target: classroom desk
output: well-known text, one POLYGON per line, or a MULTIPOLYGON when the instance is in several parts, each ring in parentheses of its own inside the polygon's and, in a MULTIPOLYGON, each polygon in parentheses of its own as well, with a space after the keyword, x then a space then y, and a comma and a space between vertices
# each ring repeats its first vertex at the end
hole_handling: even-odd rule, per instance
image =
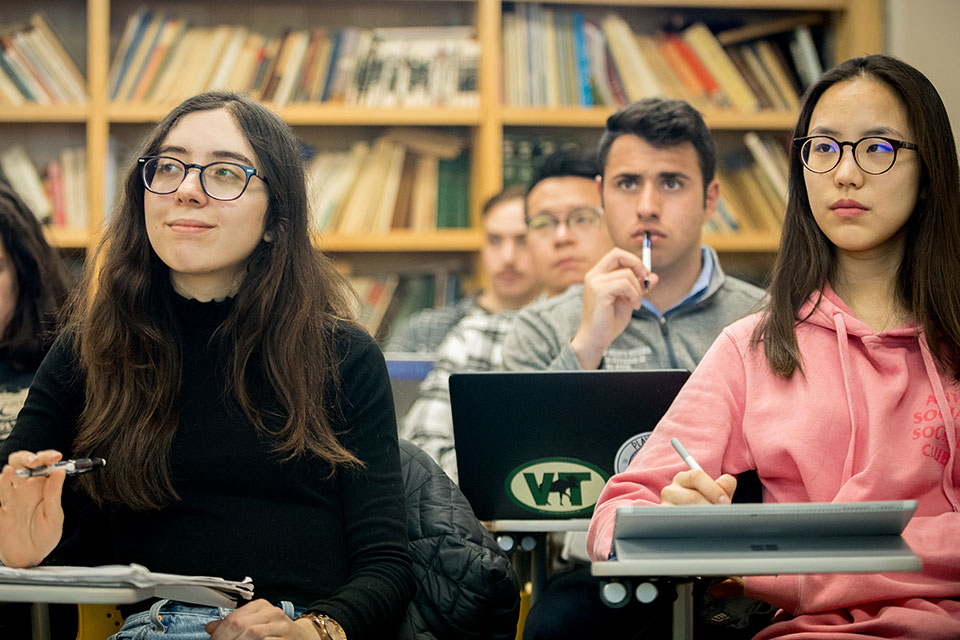
POLYGON ((486 521, 482 523, 496 538, 502 549, 510 553, 517 549, 531 553, 531 602, 535 602, 546 582, 548 575, 547 537, 551 533, 562 533, 587 531, 590 522, 588 518, 541 520, 506 520, 486 521))
POLYGON ((609 560, 591 563, 591 574, 603 580, 602 594, 610 594, 607 589, 619 579, 627 580, 625 598, 637 597, 645 602, 650 602, 656 597, 659 590, 658 584, 664 584, 671 588, 676 588, 677 596, 673 604, 672 640, 691 640, 693 636, 693 580, 702 577, 748 576, 765 575, 848 572, 862 572, 866 573, 900 571, 918 571, 923 567, 920 558, 915 556, 912 564, 906 565, 900 560, 892 560, 879 556, 875 558, 863 558, 858 561, 859 567, 852 567, 849 560, 843 568, 831 568, 829 564, 830 558, 824 558, 819 562, 807 560, 808 569, 799 569, 795 559, 785 559, 781 562, 772 561, 762 570, 745 570, 743 565, 722 567, 722 570, 707 570, 693 577, 685 567, 672 570, 660 567, 653 576, 643 568, 644 562, 609 560))
POLYGON ((32 640, 50 640, 50 632, 48 609, 48 604, 53 603, 78 604, 128 604, 145 600, 153 596, 153 588, 139 588, 126 585, 101 585, 93 586, 71 585, 43 585, 31 584, 27 585, 10 582, 0 583, 0 602, 33 602, 31 611, 32 627, 32 640))

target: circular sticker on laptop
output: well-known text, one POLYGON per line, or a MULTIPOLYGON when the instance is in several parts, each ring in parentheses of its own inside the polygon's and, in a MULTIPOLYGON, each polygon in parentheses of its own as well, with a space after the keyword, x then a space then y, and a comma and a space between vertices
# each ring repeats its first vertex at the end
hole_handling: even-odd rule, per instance
POLYGON ((591 512, 608 478, 603 471, 591 463, 573 458, 558 457, 536 459, 520 465, 508 474, 505 483, 505 490, 510 500, 525 510, 536 513, 568 517, 591 512))
POLYGON ((652 433, 652 431, 647 431, 636 435, 630 438, 621 445, 617 452, 614 462, 615 473, 620 473, 626 470, 635 455, 643 446, 652 433))

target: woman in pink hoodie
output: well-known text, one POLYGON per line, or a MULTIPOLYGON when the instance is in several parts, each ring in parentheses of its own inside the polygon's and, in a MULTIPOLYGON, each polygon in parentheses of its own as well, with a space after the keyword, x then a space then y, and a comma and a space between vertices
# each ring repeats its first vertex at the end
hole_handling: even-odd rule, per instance
POLYGON ((822 76, 806 94, 796 128, 786 216, 766 309, 729 326, 717 339, 629 469, 609 480, 594 512, 588 543, 594 560, 608 558, 617 506, 633 504, 730 503, 739 473, 756 469, 767 502, 835 502, 914 499, 920 504, 903 537, 923 561, 923 571, 910 573, 781 575, 733 579, 746 595, 781 607, 773 622, 756 637, 822 639, 856 635, 861 638, 960 639, 960 464, 957 459, 960 362, 960 180, 956 150, 944 106, 934 87, 921 73, 901 61, 880 55, 848 60, 822 76), (669 443, 678 436, 705 471, 689 470, 669 443))

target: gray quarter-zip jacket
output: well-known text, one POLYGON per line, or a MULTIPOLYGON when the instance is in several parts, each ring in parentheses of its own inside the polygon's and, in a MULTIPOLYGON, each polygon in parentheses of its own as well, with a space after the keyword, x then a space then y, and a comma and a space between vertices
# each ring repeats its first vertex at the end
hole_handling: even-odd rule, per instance
MULTIPOLYGON (((647 309, 635 311, 627 327, 609 346, 600 365, 600 369, 641 369, 674 368, 693 370, 724 327, 758 308, 765 292, 761 289, 738 279, 726 276, 714 253, 714 269, 708 288, 697 300, 675 307, 659 318, 647 309)), ((519 312, 513 329, 507 336, 503 350, 503 367, 508 370, 576 370, 582 368, 569 343, 580 325, 583 296, 583 285, 574 285, 561 295, 532 304, 519 312)))

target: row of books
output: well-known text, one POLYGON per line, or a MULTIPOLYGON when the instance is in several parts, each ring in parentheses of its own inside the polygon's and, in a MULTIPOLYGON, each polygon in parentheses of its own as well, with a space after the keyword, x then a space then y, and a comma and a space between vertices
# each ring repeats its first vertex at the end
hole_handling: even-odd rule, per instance
POLYGON ((51 160, 46 164, 45 175, 41 174, 22 146, 14 145, 0 151, 0 169, 10 185, 43 223, 62 228, 87 229, 88 223, 86 148, 64 148, 57 158, 51 160))
POLYGON ((212 27, 192 25, 184 18, 142 6, 128 19, 110 69, 108 90, 111 101, 138 103, 173 103, 197 93, 214 88, 232 89, 280 107, 293 103, 328 102, 375 107, 465 107, 478 105, 478 65, 480 49, 472 26, 375 28, 343 27, 290 28, 273 37, 242 26, 221 25, 212 27))
POLYGON ((773 136, 761 136, 754 132, 748 132, 743 135, 743 145, 722 153, 716 176, 721 184, 721 197, 717 213, 704 229, 706 233, 733 234, 743 232, 779 234, 787 201, 788 157, 783 141, 773 136))
POLYGON ((354 310, 359 323, 382 344, 386 342, 391 329, 398 326, 415 313, 427 308, 439 307, 455 303, 461 296, 462 275, 453 264, 424 265, 414 271, 360 276, 348 275, 348 279, 357 294, 358 307, 354 310))
MULTIPOLYGON (((786 203, 788 156, 781 139, 772 135, 762 135, 749 130, 737 144, 722 153, 716 176, 721 184, 721 196, 717 214, 705 227, 705 233, 732 234, 743 232, 778 233, 786 203)), ((594 149, 585 150, 580 140, 570 136, 504 134, 503 142, 503 168, 504 184, 528 184, 543 158, 559 148, 579 149, 585 153, 592 153, 594 149)))
POLYGON ((50 104, 74 104, 83 103, 87 100, 86 83, 76 63, 64 48, 41 13, 35 13, 29 19, 28 24, 0 30, 0 103, 18 106, 30 103, 45 105, 50 104))
POLYGON ((611 12, 600 18, 589 17, 577 10, 549 7, 531 3, 516 3, 513 9, 503 11, 503 75, 505 103, 517 106, 620 106, 645 97, 667 96, 685 99, 698 108, 734 109, 748 114, 762 109, 793 111, 798 108, 799 93, 823 71, 810 29, 821 18, 814 13, 714 32, 700 21, 678 30, 635 33, 621 15, 611 12))
POLYGON ((441 228, 469 227, 469 159, 463 139, 437 130, 413 128, 396 128, 389 130, 371 143, 361 140, 354 142, 349 150, 317 153, 306 168, 311 207, 311 227, 314 232, 345 234, 384 234, 396 229, 408 229, 420 232, 441 228))
POLYGON ((516 134, 504 132, 502 143, 502 173, 504 186, 518 185, 528 185, 532 179, 535 169, 543 158, 561 149, 571 149, 577 151, 584 151, 583 145, 580 140, 573 136, 516 134))

